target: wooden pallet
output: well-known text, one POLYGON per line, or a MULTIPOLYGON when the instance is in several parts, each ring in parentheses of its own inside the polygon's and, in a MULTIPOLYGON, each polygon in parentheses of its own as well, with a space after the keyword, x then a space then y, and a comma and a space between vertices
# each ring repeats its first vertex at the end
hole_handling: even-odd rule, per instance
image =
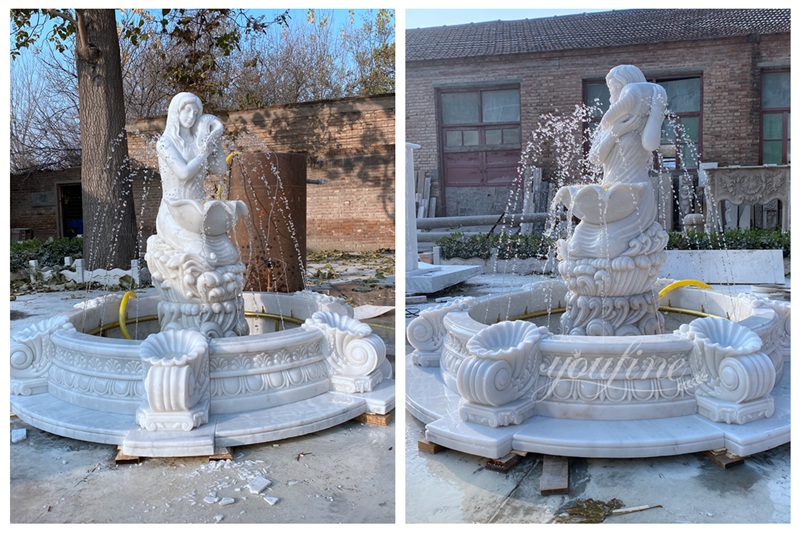
POLYGON ((142 458, 138 456, 131 456, 124 454, 119 448, 115 457, 115 464, 137 464, 141 462, 142 458))
POLYGON ((503 473, 507 473, 518 464, 520 457, 517 453, 511 452, 498 459, 489 459, 486 464, 486 469, 503 473))
POLYGON ((734 454, 723 448, 712 450, 706 452, 705 455, 720 466, 725 469, 745 463, 744 462, 745 458, 734 454))
POLYGON ((445 448, 435 443, 423 439, 418 441, 418 449, 424 452, 434 454, 441 451, 445 448))
POLYGON ((356 421, 368 424, 382 426, 388 426, 392 422, 393 418, 393 411, 385 414, 371 413, 364 413, 355 418, 356 421))
POLYGON ((543 455, 542 460, 542 472, 540 480, 540 494, 544 495, 565 494, 569 494, 569 461, 567 457, 543 455))
POLYGON ((228 447, 223 447, 219 448, 215 447, 214 454, 209 456, 209 461, 233 460, 233 453, 232 448, 228 447))

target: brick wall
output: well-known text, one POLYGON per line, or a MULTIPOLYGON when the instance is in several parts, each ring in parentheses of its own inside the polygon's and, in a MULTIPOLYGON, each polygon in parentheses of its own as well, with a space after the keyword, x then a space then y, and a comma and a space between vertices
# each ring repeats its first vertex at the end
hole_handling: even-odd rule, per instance
MULTIPOLYGON (((308 157, 307 180, 307 250, 312 251, 337 249, 351 251, 361 251, 395 247, 395 146, 395 118, 394 95, 277 106, 256 110, 216 114, 226 127, 231 150, 303 153, 308 157)), ((144 165, 153 168, 157 167, 153 136, 163 133, 165 117, 128 124, 130 156, 144 165)))
MULTIPOLYGON (((255 110, 217 114, 225 125, 231 150, 303 153, 308 157, 307 180, 307 251, 329 250, 362 251, 395 247, 395 108, 393 95, 278 106, 255 110)), ((129 154, 142 169, 133 180, 137 219, 141 244, 155 231, 155 220, 162 190, 156 170, 155 138, 164 131, 165 116, 129 123, 129 154)), ((30 194, 48 192, 57 196, 57 184, 65 181, 80 182, 80 168, 67 171, 45 173, 27 177, 11 175, 11 227, 31 227, 35 237, 59 236, 56 206, 30 209, 30 194)))
POLYGON ((35 237, 40 238, 57 237, 61 235, 60 223, 58 219, 58 206, 59 198, 58 189, 60 185, 80 183, 80 168, 71 168, 62 171, 27 175, 10 176, 10 220, 13 238, 15 229, 22 228, 30 229, 35 237))
MULTIPOLYGON (((583 100, 583 80, 603 79, 609 70, 618 64, 635 64, 649 77, 660 77, 701 74, 703 79, 703 161, 717 161, 720 165, 753 165, 759 162, 759 133, 760 73, 762 68, 790 66, 789 35, 768 35, 704 41, 669 43, 590 50, 408 63, 406 69, 406 140, 422 146, 415 153, 415 168, 435 178, 441 174, 438 152, 435 95, 435 87, 493 82, 520 83, 521 123, 524 142, 544 113, 567 113, 583 100)), ((546 180, 553 171, 553 165, 546 159, 543 169, 546 180)))

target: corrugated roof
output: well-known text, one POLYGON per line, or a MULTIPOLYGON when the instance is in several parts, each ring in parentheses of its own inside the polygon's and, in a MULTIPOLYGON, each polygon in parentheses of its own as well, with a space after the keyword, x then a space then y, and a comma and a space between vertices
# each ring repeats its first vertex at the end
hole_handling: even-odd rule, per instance
POLYGON ((691 40, 714 39, 759 34, 790 33, 790 9, 634 9, 510 21, 498 21, 406 30, 406 61, 417 61, 556 51, 691 40))

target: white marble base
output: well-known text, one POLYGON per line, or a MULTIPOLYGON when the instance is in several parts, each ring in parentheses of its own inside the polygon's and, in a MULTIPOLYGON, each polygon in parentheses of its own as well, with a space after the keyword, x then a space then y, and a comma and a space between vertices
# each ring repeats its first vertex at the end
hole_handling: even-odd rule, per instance
POLYGON ((462 420, 487 425, 493 428, 503 426, 516 425, 520 424, 534 414, 534 402, 528 398, 524 398, 497 407, 485 405, 464 401, 459 409, 462 420))
POLYGON ((270 442, 312 433, 338 425, 368 412, 385 414, 394 409, 394 381, 385 379, 372 392, 356 394, 330 392, 286 405, 243 412, 210 415, 208 423, 189 431, 151 432, 139 427, 133 415, 109 413, 69 404, 48 394, 11 397, 11 409, 23 421, 47 432, 74 439, 119 446, 126 455, 145 457, 174 457, 212 455, 215 447, 236 446, 270 442))
POLYGON ((406 294, 429 294, 437 292, 473 277, 481 274, 482 270, 480 266, 472 265, 430 265, 426 263, 419 263, 417 269, 406 273, 406 294))
POLYGON ((379 371, 375 371, 366 376, 343 376, 335 375, 330 378, 333 390, 348 393, 360 393, 372 390, 380 383, 383 378, 383 374, 379 371))
POLYGON ((787 364, 781 380, 772 391, 776 411, 771 417, 753 421, 743 425, 714 422, 698 414, 667 418, 618 421, 561 419, 535 415, 519 425, 495 428, 463 421, 459 413, 460 401, 458 394, 446 388, 438 367, 420 367, 411 363, 411 357, 406 357, 406 407, 411 414, 426 424, 426 439, 444 447, 487 458, 499 458, 513 451, 592 458, 628 458, 676 455, 725 448, 737 455, 747 456, 790 442, 790 370, 787 364))
POLYGON ((438 351, 425 351, 415 350, 411 355, 415 364, 425 367, 439 367, 441 357, 441 353, 438 351))
POLYGON ((659 273, 660 278, 677 280, 694 279, 710 284, 720 283, 729 284, 785 284, 785 277, 782 250, 669 250, 667 254, 667 260, 662 266, 659 273))
POLYGON ((704 396, 698 396, 697 401, 698 413, 715 422, 723 422, 729 424, 745 424, 756 420, 770 417, 774 412, 774 400, 771 396, 741 403, 737 403, 720 399, 704 396))
POLYGON ((151 431, 189 431, 208 422, 208 399, 202 404, 191 409, 179 411, 162 412, 154 411, 146 407, 137 410, 136 417, 136 421, 141 427, 151 431))

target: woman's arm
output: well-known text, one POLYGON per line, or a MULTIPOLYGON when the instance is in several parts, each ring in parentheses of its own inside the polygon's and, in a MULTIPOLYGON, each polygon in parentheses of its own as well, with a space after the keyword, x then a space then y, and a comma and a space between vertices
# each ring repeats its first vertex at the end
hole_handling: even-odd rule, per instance
POLYGON ((658 149, 661 141, 661 126, 664 120, 667 104, 667 97, 666 92, 660 85, 652 84, 652 98, 647 121, 643 129, 642 136, 642 144, 645 149, 651 151, 658 149))
POLYGON ((601 129, 595 139, 596 142, 592 143, 588 156, 589 161, 593 164, 598 165, 602 165, 616 141, 613 130, 609 130, 601 129))
POLYGON ((224 175, 227 171, 227 167, 225 155, 221 140, 224 131, 224 127, 220 120, 213 116, 207 115, 211 117, 210 124, 210 130, 201 147, 201 154, 207 154, 208 169, 210 173, 217 175, 224 175))
POLYGON ((205 157, 202 153, 196 157, 187 162, 177 148, 172 140, 166 137, 162 137, 157 144, 157 152, 162 155, 165 161, 176 177, 182 181, 187 181, 197 176, 203 169, 206 164, 205 157))
POLYGON ((620 120, 612 125, 610 128, 603 128, 598 135, 595 143, 591 146, 588 158, 591 163, 598 165, 602 164, 608 156, 610 152, 620 138, 626 134, 637 129, 641 123, 640 117, 634 116, 628 116, 624 120, 620 120))

